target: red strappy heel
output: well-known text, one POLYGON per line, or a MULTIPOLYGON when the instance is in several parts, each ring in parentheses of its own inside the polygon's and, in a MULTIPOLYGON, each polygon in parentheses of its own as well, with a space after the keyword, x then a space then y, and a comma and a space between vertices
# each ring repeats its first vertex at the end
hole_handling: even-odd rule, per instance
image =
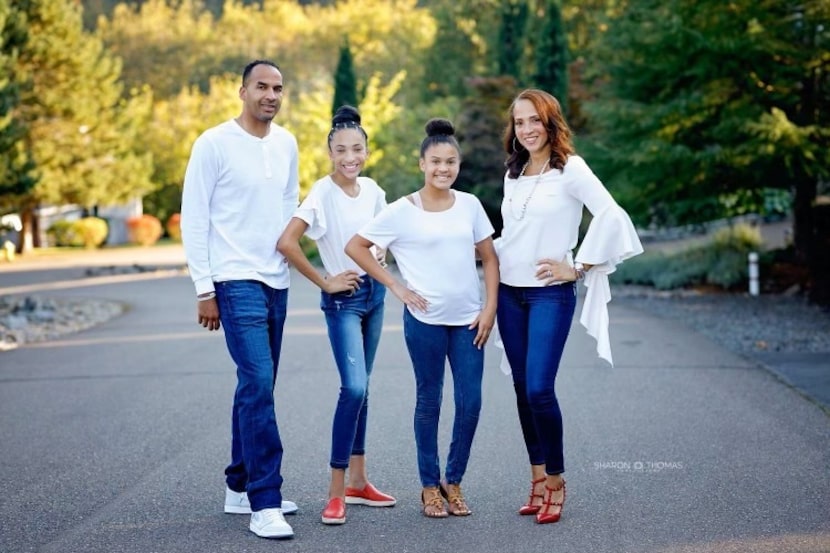
POLYGON ((533 505, 533 499, 538 497, 544 499, 544 495, 534 493, 536 485, 545 481, 546 479, 544 476, 536 480, 531 480, 531 489, 527 503, 521 507, 518 512, 521 515, 533 515, 538 513, 541 509, 542 505, 533 505))
POLYGON ((551 488, 546 485, 545 488, 545 495, 542 507, 536 515, 536 522, 540 524, 554 523, 560 520, 566 496, 565 482, 563 478, 561 485, 556 488, 551 488), (556 502, 552 501, 552 496, 554 492, 560 491, 560 489, 563 493, 561 502, 556 502), (559 510, 555 512, 551 512, 551 508, 559 506, 559 510))

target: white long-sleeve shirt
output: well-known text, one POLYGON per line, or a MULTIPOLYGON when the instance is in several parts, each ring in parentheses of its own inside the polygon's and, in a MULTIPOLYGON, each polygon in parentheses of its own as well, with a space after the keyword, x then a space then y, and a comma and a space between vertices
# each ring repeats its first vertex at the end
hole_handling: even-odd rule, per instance
POLYGON ((596 339, 598 355, 613 364, 609 340, 607 304, 611 297, 607 275, 613 272, 617 264, 628 258, 642 253, 643 249, 630 218, 618 204, 580 156, 572 155, 568 159, 562 171, 554 170, 545 173, 537 180, 537 176, 523 176, 513 180, 505 175, 503 200, 501 210, 504 222, 502 236, 496 242, 500 263, 500 281, 514 287, 544 287, 544 282, 536 279, 537 262, 544 258, 564 260, 573 265, 572 251, 577 245, 583 205, 589 210, 593 217, 579 250, 577 261, 594 266, 586 273, 585 284, 588 289, 580 319, 590 335, 596 339))
POLYGON ((229 120, 204 132, 194 143, 184 179, 181 215, 182 238, 191 276, 198 294, 214 291, 214 282, 234 280, 257 280, 279 290, 289 286, 289 273, 286 261, 276 248, 277 241, 297 206, 299 196, 298 149, 295 137, 285 129, 272 123, 268 134, 262 139, 248 133, 234 120, 229 120))

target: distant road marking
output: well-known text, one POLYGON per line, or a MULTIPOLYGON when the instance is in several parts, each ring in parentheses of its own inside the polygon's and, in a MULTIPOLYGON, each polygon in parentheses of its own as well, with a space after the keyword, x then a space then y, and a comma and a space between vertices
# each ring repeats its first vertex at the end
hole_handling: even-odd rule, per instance
MULTIPOLYGON (((33 348, 46 348, 69 347, 121 344, 128 343, 136 343, 213 338, 216 333, 203 330, 200 331, 158 334, 121 336, 115 337, 80 339, 55 340, 51 341, 25 343, 18 349, 33 348)), ((284 332, 284 336, 314 336, 327 334, 326 326, 293 326, 287 323, 284 332)), ((385 325, 382 332, 403 332, 403 325, 385 325)))

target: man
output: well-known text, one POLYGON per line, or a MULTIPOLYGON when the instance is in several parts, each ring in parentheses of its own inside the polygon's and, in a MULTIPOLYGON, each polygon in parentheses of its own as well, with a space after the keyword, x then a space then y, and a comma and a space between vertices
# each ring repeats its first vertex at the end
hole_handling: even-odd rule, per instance
POLYGON ((284 80, 278 66, 269 60, 256 60, 245 66, 239 96, 243 103, 241 115, 205 131, 194 143, 184 179, 181 226, 188 266, 197 293, 198 323, 212 331, 224 326, 227 348, 237 368, 237 386, 233 402, 231 463, 226 469, 225 513, 251 514, 250 531, 264 538, 291 538, 294 532, 282 515, 298 510, 294 503, 282 500, 280 471, 283 450, 275 415, 274 392, 286 313, 289 276, 287 263, 275 246, 298 203, 299 190, 297 141, 292 134, 272 122, 281 107, 284 80))

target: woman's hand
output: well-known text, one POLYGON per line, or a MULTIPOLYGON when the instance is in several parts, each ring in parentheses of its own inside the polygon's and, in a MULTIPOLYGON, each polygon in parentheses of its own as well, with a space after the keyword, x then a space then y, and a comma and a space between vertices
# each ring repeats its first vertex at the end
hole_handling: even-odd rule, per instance
POLYGON ((577 276, 575 270, 566 260, 566 257, 558 261, 548 258, 540 259, 537 263, 536 279, 544 282, 546 286, 550 285, 556 282, 560 282, 577 281, 577 276))
POLYGON ((341 292, 355 292, 360 289, 360 284, 362 284, 363 280, 355 270, 348 270, 339 274, 326 278, 324 291, 329 294, 333 294, 341 292))
POLYGON ((474 344, 478 349, 482 349, 489 338, 495 323, 496 312, 485 307, 478 315, 471 325, 470 324, 469 329, 479 329, 474 339, 474 344))
POLYGON ((427 300, 415 292, 409 289, 399 282, 397 282, 389 288, 396 297, 407 306, 411 308, 425 313, 429 305, 427 300))

